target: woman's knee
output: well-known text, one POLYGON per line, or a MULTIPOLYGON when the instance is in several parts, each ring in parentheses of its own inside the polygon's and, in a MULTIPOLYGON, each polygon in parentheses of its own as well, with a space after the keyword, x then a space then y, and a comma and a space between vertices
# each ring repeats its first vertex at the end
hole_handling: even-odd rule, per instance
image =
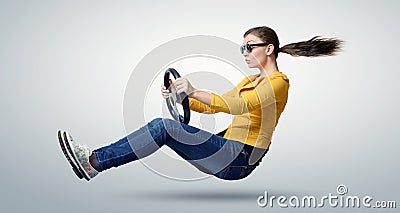
POLYGON ((179 124, 181 123, 173 119, 167 118, 155 118, 149 122, 149 124, 154 125, 162 123, 164 124, 173 125, 179 124))
POLYGON ((162 120, 162 118, 158 118, 160 117, 156 118, 155 118, 148 123, 156 123, 162 120))
POLYGON ((152 126, 151 127, 153 126, 158 125, 161 123, 162 123, 162 118, 154 118, 154 119, 149 122, 148 121, 148 126, 152 126))
POLYGON ((162 124, 167 131, 168 132, 171 134, 173 134, 174 131, 180 129, 178 130, 182 129, 181 123, 180 122, 173 119, 167 118, 163 118, 161 121, 162 124))

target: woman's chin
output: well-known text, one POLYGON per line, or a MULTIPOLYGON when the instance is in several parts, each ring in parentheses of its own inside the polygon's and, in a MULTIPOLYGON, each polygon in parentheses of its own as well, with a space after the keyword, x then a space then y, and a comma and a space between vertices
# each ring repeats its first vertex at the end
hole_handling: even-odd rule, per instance
POLYGON ((257 66, 251 64, 247 64, 248 67, 251 68, 256 68, 257 66))

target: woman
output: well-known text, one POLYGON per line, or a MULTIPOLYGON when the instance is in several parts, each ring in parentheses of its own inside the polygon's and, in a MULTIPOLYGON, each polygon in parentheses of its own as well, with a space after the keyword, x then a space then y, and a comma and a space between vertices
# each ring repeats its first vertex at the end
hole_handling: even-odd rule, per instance
MULTIPOLYGON (((295 56, 305 56, 309 57, 334 55, 340 50, 341 40, 315 37, 307 41, 293 43, 280 47, 277 35, 271 28, 263 26, 249 29, 244 35, 244 40, 240 50, 249 68, 255 68, 259 69, 259 74, 248 76, 234 88, 221 96, 216 94, 195 89, 186 78, 179 78, 173 84, 177 93, 187 93, 190 101, 190 109, 202 113, 215 113, 222 112, 234 115, 232 122, 225 131, 215 134, 169 119, 156 118, 146 125, 114 143, 92 151, 88 148, 75 142, 68 133, 59 131, 59 140, 63 151, 78 177, 89 180, 96 176, 99 172, 137 160, 152 154, 162 146, 166 145, 201 171, 219 178, 227 180, 237 180, 248 176, 257 166, 269 148, 273 131, 286 104, 288 97, 289 81, 286 75, 279 71, 276 60, 279 53, 286 53, 295 56)), ((168 97, 169 91, 161 84, 161 91, 164 98, 168 97)))

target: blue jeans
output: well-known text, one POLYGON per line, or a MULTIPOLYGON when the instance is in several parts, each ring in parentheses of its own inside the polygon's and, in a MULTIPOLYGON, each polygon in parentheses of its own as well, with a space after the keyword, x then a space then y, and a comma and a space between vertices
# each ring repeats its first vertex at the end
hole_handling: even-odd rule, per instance
POLYGON ((215 176, 222 179, 231 180, 235 180, 243 178, 247 176, 254 170, 261 160, 267 150, 258 148, 236 141, 230 140, 197 128, 192 126, 187 125, 171 119, 156 118, 146 125, 131 133, 127 136, 112 144, 100 148, 93 151, 95 157, 100 171, 115 167, 143 158, 153 153, 164 145, 168 146, 184 159, 193 165, 201 171, 215 176), (255 149, 259 153, 256 162, 249 163, 250 154, 255 153, 255 149))

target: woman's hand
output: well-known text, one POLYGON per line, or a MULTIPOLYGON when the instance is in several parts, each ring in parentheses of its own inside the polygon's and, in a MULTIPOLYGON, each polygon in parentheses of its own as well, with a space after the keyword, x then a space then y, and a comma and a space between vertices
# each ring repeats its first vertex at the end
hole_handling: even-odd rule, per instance
MULTIPOLYGON (((164 99, 167 99, 169 97, 169 93, 170 93, 168 89, 162 84, 161 87, 161 93, 164 99)), ((173 84, 172 80, 169 80, 170 85, 172 92, 176 92, 175 86, 173 84)))
MULTIPOLYGON (((178 78, 173 83, 171 79, 169 82, 170 82, 171 91, 174 93, 181 94, 182 92, 186 93, 189 97, 191 97, 190 95, 196 90, 190 83, 186 78, 178 78)), ((167 99, 169 96, 169 91, 162 83, 161 88, 161 92, 164 99, 167 99)))
POLYGON ((178 78, 173 84, 175 85, 176 91, 178 94, 185 93, 190 97, 191 97, 190 95, 196 90, 190 83, 186 78, 178 78))

